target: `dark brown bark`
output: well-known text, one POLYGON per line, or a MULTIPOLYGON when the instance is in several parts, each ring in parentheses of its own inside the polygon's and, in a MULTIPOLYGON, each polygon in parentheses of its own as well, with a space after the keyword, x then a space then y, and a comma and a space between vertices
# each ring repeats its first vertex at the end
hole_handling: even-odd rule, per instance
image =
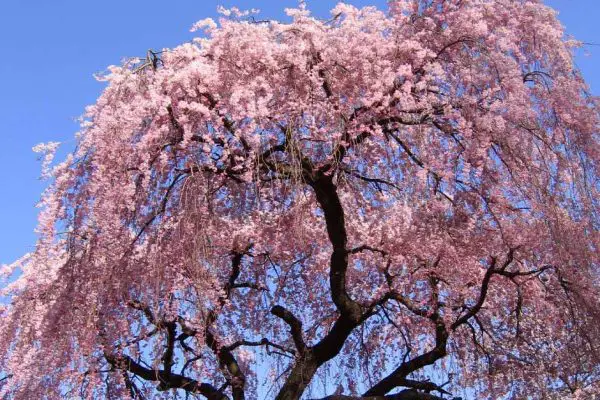
POLYGON ((105 354, 105 358, 111 366, 134 374, 148 381, 159 381, 158 390, 178 389, 182 389, 189 392, 201 394, 210 400, 228 400, 227 396, 220 392, 213 386, 209 384, 199 382, 181 375, 171 373, 164 370, 153 370, 145 367, 136 362, 128 356, 124 355, 119 356, 111 354, 105 354))
MULTIPOLYGON (((333 249, 330 261, 330 269, 329 280, 332 299, 340 314, 329 333, 316 345, 305 350, 297 360, 276 398, 278 400, 292 400, 299 399, 320 366, 335 357, 341 350, 346 340, 353 330, 364 321, 366 315, 361 306, 350 297, 346 290, 346 275, 348 264, 347 233, 346 233, 344 212, 332 176, 305 167, 304 174, 306 181, 314 189, 319 205, 323 211, 328 235, 333 249)), ((296 337, 300 334, 296 333, 296 337)))
MULTIPOLYGON (((412 389, 408 389, 400 392, 396 394, 381 396, 354 396, 336 395, 328 396, 318 400, 446 400, 441 397, 428 393, 420 392, 416 390, 412 389)), ((455 400, 459 400, 457 397, 455 400)))

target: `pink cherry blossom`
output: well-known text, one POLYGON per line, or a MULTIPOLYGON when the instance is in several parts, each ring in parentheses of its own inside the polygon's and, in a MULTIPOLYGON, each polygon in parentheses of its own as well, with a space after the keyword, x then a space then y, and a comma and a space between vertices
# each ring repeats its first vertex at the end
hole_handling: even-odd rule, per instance
POLYGON ((53 181, 42 197, 36 251, 0 271, 9 305, 0 309, 0 396, 7 399, 68 398, 173 398, 189 393, 213 400, 254 398, 419 399, 477 398, 590 399, 600 396, 600 195, 599 107, 573 63, 574 41, 567 40, 553 10, 537 0, 396 0, 384 11, 338 4, 327 21, 313 17, 305 5, 287 11, 291 22, 257 21, 238 8, 221 9, 221 20, 203 19, 192 27, 205 33, 197 40, 107 69, 105 91, 83 116, 76 151, 50 170, 55 143, 37 148, 46 153, 44 169, 53 181))

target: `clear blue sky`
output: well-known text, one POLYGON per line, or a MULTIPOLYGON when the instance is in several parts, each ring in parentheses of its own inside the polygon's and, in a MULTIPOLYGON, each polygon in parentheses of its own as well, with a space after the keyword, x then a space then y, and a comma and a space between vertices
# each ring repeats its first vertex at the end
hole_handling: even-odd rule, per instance
MULTIPOLYGON (((295 0, 266 1, 248 0, 229 1, 221 0, 174 0, 170 2, 155 0, 105 0, 101 1, 75 0, 0 0, 0 138, 0 263, 10 262, 32 249, 35 243, 36 208, 44 183, 38 180, 40 165, 31 149, 36 143, 48 141, 68 142, 65 147, 72 147, 74 134, 78 128, 75 120, 82 112, 85 106, 94 102, 103 86, 94 80, 92 75, 128 56, 143 56, 148 48, 157 49, 174 46, 192 38, 189 28, 197 20, 216 15, 217 5, 262 9, 262 17, 283 19, 283 8, 298 4, 295 0)), ((548 0, 548 4, 560 10, 560 18, 570 34, 583 41, 600 43, 600 0, 548 0)), ((600 94, 600 46, 588 46, 589 55, 579 54, 577 61, 594 94, 600 94)), ((307 0, 315 14, 325 17, 337 1, 323 0, 307 0)), ((353 0, 351 4, 385 6, 386 0, 353 0)))

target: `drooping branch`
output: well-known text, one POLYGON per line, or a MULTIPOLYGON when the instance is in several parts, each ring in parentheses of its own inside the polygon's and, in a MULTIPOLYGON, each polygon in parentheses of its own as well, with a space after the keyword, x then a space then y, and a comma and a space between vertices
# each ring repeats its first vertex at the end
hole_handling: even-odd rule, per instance
POLYGON ((166 191, 162 199, 158 208, 152 212, 152 213, 149 217, 144 223, 132 241, 131 247, 135 244, 145 231, 149 227, 153 224, 156 219, 166 211, 166 207, 170 197, 171 193, 174 189, 178 182, 184 177, 184 173, 177 173, 171 182, 168 186, 166 191))
POLYGON ((336 145, 332 153, 331 157, 332 161, 327 163, 318 169, 322 173, 327 173, 331 171, 335 167, 341 163, 349 149, 357 146, 363 142, 372 135, 369 131, 364 131, 360 133, 355 137, 351 137, 347 131, 344 131, 343 138, 342 142, 336 145))
MULTIPOLYGON (((246 377, 235 357, 231 349, 221 344, 212 330, 211 327, 216 321, 218 317, 218 310, 213 309, 207 315, 204 333, 206 344, 213 352, 219 361, 219 367, 223 373, 227 378, 228 383, 230 384, 234 400, 241 400, 245 399, 245 391, 246 377)), ((225 295, 219 298, 219 308, 222 308, 231 296, 232 291, 241 272, 241 265, 243 257, 252 247, 252 244, 248 244, 242 251, 236 250, 232 251, 232 262, 230 275, 227 282, 224 287, 225 295)))

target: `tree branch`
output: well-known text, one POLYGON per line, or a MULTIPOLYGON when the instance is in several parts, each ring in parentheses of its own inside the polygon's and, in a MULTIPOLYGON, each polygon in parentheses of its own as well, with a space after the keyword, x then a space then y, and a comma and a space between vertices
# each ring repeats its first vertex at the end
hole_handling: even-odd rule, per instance
POLYGON ((281 306, 277 305, 271 309, 271 313, 284 321, 290 328, 291 334, 295 345, 299 353, 302 354, 306 349, 306 345, 303 338, 302 329, 302 322, 289 311, 281 306))
POLYGON ((340 313, 351 320, 358 322, 361 318, 362 314, 360 305, 349 296, 346 290, 346 273, 348 265, 347 236, 344 212, 332 177, 318 172, 312 181, 308 181, 309 185, 314 189, 319 205, 324 213, 327 231, 333 250, 330 260, 329 278, 332 299, 337 308, 340 313))
POLYGON ((157 389, 162 391, 174 388, 181 389, 191 392, 200 394, 211 400, 229 400, 227 396, 220 392, 212 385, 205 383, 201 383, 193 379, 177 374, 173 374, 163 370, 153 370, 145 367, 136 362, 127 355, 117 355, 105 353, 105 357, 109 364, 116 368, 130 372, 148 381, 159 381, 160 383, 157 389))
POLYGON ((475 305, 469 308, 467 312, 453 323, 451 327, 452 330, 456 330, 460 326, 478 313, 482 307, 484 303, 488 293, 489 284, 491 279, 494 274, 501 274, 507 276, 512 273, 504 271, 511 264, 514 259, 514 253, 517 248, 510 248, 506 260, 500 268, 496 269, 497 260, 495 257, 491 257, 491 263, 483 278, 478 299, 475 305))
MULTIPOLYGON (((444 398, 427 393, 418 391, 413 389, 407 389, 395 394, 390 395, 374 396, 357 396, 335 395, 328 396, 318 400, 445 400, 444 398)), ((454 398, 454 400, 460 400, 460 398, 454 398)))
MULTIPOLYGON (((435 347, 429 351, 404 362, 391 373, 365 392, 363 396, 382 396, 394 389, 401 386, 421 389, 425 389, 425 386, 416 387, 417 382, 422 385, 425 383, 406 379, 409 374, 433 363, 447 355, 447 345, 449 334, 443 319, 439 313, 440 306, 438 296, 438 279, 432 275, 429 279, 432 289, 432 293, 431 298, 433 311, 421 316, 425 316, 432 321, 435 326, 435 347)), ((415 396, 421 392, 414 390, 405 392, 415 396)), ((440 386, 432 385, 431 390, 440 390, 440 386)), ((416 307, 405 305, 410 309, 421 310, 416 307)), ((421 397, 413 397, 418 400, 421 397)), ((417 315, 421 315, 420 311, 417 315)))
POLYGON ((230 345, 223 347, 228 350, 232 351, 239 347, 244 346, 248 346, 255 347, 262 346, 271 347, 293 355, 297 353, 293 350, 277 344, 265 338, 264 338, 259 341, 255 341, 241 340, 237 341, 230 345))

